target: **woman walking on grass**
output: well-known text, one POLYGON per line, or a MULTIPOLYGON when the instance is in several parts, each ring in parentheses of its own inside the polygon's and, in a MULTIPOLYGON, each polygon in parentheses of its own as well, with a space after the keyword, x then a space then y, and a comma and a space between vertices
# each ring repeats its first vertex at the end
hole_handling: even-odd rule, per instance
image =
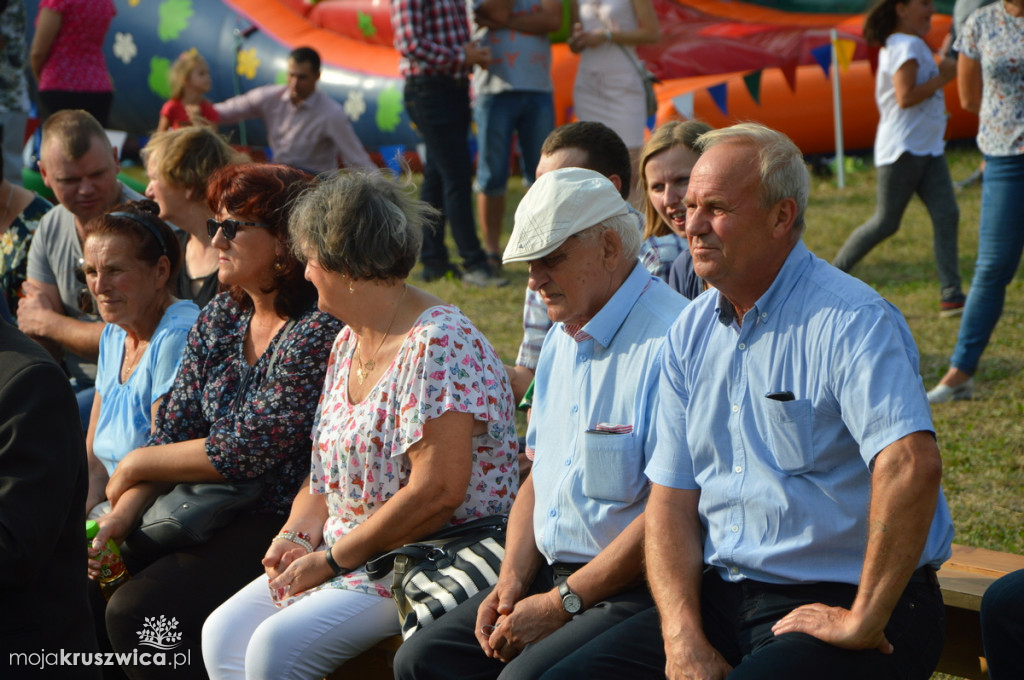
POLYGON ((959 211, 944 151, 944 136, 947 116, 942 88, 956 75, 956 62, 946 57, 937 65, 931 51, 922 38, 930 29, 934 6, 933 0, 883 0, 866 15, 864 36, 868 43, 884 45, 879 54, 875 93, 881 118, 876 133, 874 159, 878 172, 877 208, 872 218, 853 232, 832 262, 838 269, 849 271, 878 244, 896 232, 911 197, 916 193, 924 202, 933 224, 935 254, 941 288, 940 316, 954 316, 962 313, 964 302, 958 265, 958 233, 959 211))

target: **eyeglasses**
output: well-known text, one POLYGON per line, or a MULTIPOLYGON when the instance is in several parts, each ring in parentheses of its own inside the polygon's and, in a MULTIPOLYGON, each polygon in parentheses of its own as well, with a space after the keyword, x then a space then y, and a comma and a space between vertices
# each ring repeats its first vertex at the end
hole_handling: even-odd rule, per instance
POLYGON ((95 300, 90 291, 87 284, 87 278, 84 270, 85 258, 79 258, 78 265, 73 272, 76 279, 81 285, 78 294, 78 304, 79 308, 84 314, 91 315, 95 315, 97 311, 95 300))
POLYGON ((212 240, 220 229, 225 239, 232 240, 235 238, 239 226, 248 226, 269 227, 269 224, 247 221, 239 221, 231 219, 227 219, 220 221, 210 217, 207 221, 207 227, 208 235, 212 240))

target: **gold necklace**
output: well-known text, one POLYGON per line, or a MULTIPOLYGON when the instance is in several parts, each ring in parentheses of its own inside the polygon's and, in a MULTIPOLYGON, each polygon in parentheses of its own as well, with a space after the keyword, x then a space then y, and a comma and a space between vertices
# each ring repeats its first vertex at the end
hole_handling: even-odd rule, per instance
POLYGON ((395 321, 403 299, 407 289, 407 285, 403 285, 403 291, 396 304, 392 318, 387 327, 383 337, 370 359, 364 363, 358 350, 355 353, 358 364, 357 375, 358 383, 362 386, 367 375, 375 369, 375 357, 380 350, 388 336, 392 326, 395 321))

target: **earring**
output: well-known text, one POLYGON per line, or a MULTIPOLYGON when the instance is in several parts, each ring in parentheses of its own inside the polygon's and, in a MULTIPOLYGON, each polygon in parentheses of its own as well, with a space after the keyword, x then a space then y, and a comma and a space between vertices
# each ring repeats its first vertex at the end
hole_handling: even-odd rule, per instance
POLYGON ((355 292, 352 281, 353 280, 349 279, 348 288, 350 294, 355 292))
POLYGON ((273 267, 275 273, 280 273, 284 268, 284 264, 280 261, 282 260, 275 260, 273 267))

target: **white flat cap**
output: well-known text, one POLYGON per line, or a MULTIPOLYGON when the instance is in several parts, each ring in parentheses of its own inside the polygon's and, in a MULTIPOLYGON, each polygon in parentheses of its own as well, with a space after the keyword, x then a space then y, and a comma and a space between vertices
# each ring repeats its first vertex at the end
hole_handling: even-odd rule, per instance
POLYGON ((554 251, 572 235, 599 224, 610 217, 629 214, 629 206, 609 179, 598 172, 580 168, 563 168, 543 174, 526 193, 515 212, 514 229, 503 255, 503 263, 530 261, 541 258, 554 251))

